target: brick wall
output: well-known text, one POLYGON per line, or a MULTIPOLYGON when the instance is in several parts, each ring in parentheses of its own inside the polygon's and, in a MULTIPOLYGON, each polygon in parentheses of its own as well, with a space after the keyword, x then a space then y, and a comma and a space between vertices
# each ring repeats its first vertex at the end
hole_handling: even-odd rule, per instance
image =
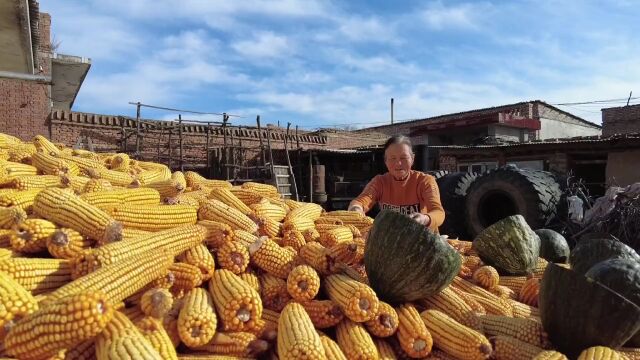
POLYGON ((603 131, 603 136, 610 136, 615 134, 638 133, 640 132, 640 104, 634 105, 619 107, 602 109, 603 131))

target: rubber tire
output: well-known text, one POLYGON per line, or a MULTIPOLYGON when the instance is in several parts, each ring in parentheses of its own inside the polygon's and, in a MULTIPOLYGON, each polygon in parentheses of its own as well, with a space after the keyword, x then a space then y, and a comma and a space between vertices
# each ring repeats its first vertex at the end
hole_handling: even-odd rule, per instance
POLYGON ((427 171, 426 173, 433 176, 436 180, 441 178, 446 175, 449 174, 449 171, 443 170, 439 170, 435 171, 427 171))
POLYGON ((478 176, 476 173, 460 172, 446 174, 436 180, 440 191, 440 196, 441 202, 445 211, 445 222, 439 227, 439 232, 444 235, 448 235, 450 238, 471 239, 465 225, 465 213, 464 209, 466 196, 469 188, 478 176))
POLYGON ((518 214, 522 215, 532 229, 544 228, 555 215, 557 210, 557 206, 562 194, 560 186, 551 173, 543 171, 517 168, 509 166, 490 171, 479 177, 474 181, 469 189, 465 202, 465 216, 468 233, 473 237, 489 226, 507 216, 518 214))

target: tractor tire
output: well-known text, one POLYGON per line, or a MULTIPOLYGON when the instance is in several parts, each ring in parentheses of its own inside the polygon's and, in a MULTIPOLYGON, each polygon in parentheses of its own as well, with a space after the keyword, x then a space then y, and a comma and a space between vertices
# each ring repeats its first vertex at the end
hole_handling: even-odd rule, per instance
POLYGON ((478 176, 476 173, 460 172, 449 173, 437 179, 437 183, 440 191, 440 196, 441 202, 445 211, 445 222, 440 226, 439 230, 441 234, 447 235, 451 238, 470 239, 465 224, 465 213, 464 209, 465 203, 465 199, 468 189, 478 176))
POLYGON ((507 166, 486 173, 475 180, 469 189, 465 202, 465 216, 467 228, 470 235, 474 237, 487 227, 508 216, 519 214, 523 216, 532 229, 544 228, 555 215, 562 194, 560 186, 552 174, 548 172, 536 170, 522 169, 512 166, 507 166))
POLYGON ((446 175, 449 174, 449 171, 443 170, 439 170, 435 171, 427 171, 426 173, 434 177, 436 180, 441 178, 446 175))

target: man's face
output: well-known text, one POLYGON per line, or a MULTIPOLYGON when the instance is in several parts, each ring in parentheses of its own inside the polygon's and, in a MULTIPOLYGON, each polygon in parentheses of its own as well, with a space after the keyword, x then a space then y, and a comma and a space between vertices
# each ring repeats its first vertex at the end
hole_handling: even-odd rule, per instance
POLYGON ((414 157, 411 148, 405 144, 392 144, 385 150, 385 165, 394 178, 399 179, 404 179, 409 173, 414 161, 414 157))

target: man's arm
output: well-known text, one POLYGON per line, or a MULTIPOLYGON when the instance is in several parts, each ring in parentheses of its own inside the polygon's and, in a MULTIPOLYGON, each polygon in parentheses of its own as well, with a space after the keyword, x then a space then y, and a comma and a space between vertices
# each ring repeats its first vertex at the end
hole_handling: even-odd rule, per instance
POLYGON ((421 209, 421 213, 427 215, 431 219, 427 226, 432 230, 437 231, 439 226, 441 226, 445 218, 445 213, 440 198, 439 188, 434 178, 430 176, 426 176, 419 189, 420 193, 421 201, 425 206, 421 209))
POLYGON ((381 196, 382 192, 382 182, 380 176, 376 176, 370 181, 360 195, 351 201, 349 205, 348 209, 352 211, 356 211, 360 212, 364 214, 370 210, 379 200, 381 196))

